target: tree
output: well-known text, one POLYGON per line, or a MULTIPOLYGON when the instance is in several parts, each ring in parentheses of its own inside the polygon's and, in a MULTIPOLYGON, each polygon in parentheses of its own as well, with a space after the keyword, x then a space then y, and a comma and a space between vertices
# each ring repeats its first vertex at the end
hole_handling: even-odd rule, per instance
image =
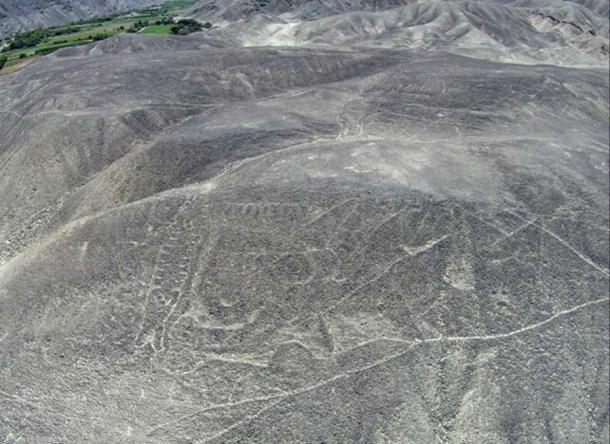
POLYGON ((202 24, 196 20, 188 19, 183 19, 178 21, 175 25, 171 27, 170 31, 174 34, 181 35, 186 35, 195 32, 200 31, 204 28, 208 29, 212 25, 208 23, 202 24))
POLYGON ((8 60, 7 56, 5 55, 0 55, 0 70, 2 69, 8 60))

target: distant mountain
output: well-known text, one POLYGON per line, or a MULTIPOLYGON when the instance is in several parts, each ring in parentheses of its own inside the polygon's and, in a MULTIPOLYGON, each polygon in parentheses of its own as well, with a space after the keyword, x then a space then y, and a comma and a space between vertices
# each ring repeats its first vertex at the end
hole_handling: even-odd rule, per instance
POLYGON ((159 4, 166 0, 0 0, 0 38, 35 28, 59 25, 93 17, 159 4))

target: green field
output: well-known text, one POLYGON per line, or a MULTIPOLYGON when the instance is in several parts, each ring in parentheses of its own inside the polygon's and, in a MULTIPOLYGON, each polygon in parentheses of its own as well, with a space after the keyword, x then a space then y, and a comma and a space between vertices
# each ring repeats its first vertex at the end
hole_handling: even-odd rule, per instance
POLYGON ((141 32, 145 34, 171 34, 171 29, 173 25, 153 25, 145 28, 143 28, 141 32))
POLYGON ((34 56, 47 54, 65 47, 80 45, 103 39, 119 34, 130 32, 139 32, 147 34, 171 34, 172 25, 168 23, 174 17, 181 14, 185 9, 194 4, 196 0, 170 0, 158 6, 149 8, 143 10, 106 17, 100 17, 63 26, 39 29, 17 35, 0 43, 1 48, 4 44, 14 46, 13 48, 5 47, 0 54, 9 58, 3 70, 25 63, 24 59, 34 56))

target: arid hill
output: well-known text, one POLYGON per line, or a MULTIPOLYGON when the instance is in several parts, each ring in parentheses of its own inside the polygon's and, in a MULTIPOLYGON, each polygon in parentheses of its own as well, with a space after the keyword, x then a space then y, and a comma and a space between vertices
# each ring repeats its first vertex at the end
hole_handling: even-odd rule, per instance
POLYGON ((211 30, 184 37, 126 35, 42 57, 13 74, 0 76, 0 361, 0 440, 7 442, 218 443, 608 443, 609 94, 608 69, 593 43, 603 32, 603 3, 539 2, 366 2, 270 2, 245 13, 205 0, 192 13, 215 24, 211 30), (597 35, 572 34, 541 13, 559 20, 586 22, 597 35), (284 42, 270 30, 295 22, 284 42))

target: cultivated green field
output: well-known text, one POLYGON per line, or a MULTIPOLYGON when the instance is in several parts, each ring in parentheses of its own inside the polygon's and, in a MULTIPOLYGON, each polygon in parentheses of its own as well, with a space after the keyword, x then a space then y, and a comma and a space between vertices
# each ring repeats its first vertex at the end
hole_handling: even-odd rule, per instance
POLYGON ((132 12, 106 17, 100 17, 63 26, 54 27, 34 30, 17 35, 0 42, 0 56, 6 56, 8 60, 4 66, 3 70, 8 72, 10 67, 15 68, 19 65, 25 64, 26 59, 38 55, 48 54, 64 47, 80 45, 107 38, 115 35, 129 32, 133 33, 138 32, 149 34, 171 34, 171 20, 197 1, 195 0, 170 0, 158 6, 132 12))
POLYGON ((171 32, 172 25, 153 25, 151 26, 146 27, 140 32, 147 34, 170 34, 171 32))

